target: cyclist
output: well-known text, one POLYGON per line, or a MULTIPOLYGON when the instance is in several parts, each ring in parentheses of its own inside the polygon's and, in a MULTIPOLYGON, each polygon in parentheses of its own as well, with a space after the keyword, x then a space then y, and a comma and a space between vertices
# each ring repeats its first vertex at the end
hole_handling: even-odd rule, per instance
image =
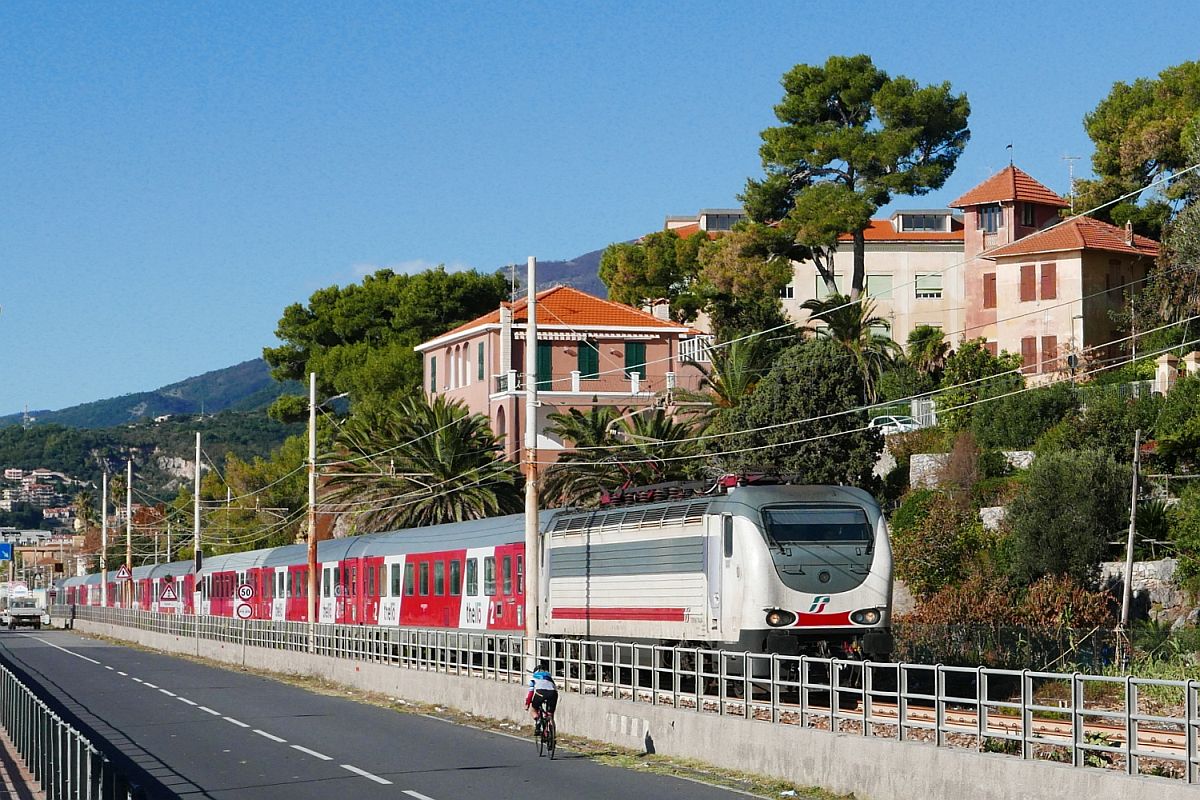
POLYGON ((543 708, 552 715, 556 711, 558 692, 552 676, 544 664, 539 664, 535 670, 529 684, 529 689, 525 701, 525 708, 531 711, 535 724, 535 735, 541 735, 542 713, 543 708))

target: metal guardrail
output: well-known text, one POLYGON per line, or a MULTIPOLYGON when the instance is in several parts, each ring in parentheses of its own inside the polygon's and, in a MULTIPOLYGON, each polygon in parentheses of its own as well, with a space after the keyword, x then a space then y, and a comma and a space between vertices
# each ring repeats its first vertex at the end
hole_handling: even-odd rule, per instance
POLYGON ((79 731, 56 714, 8 669, 0 665, 0 722, 34 779, 38 781, 47 800, 131 800, 142 796, 121 769, 106 757, 79 731))
MULTIPOLYGON (((907 663, 886 663, 585 640, 539 639, 536 644, 537 660, 549 664, 563 692, 740 718, 748 721, 907 741, 1120 771, 1132 775, 1152 775, 1199 783, 1200 682, 907 663)), ((370 662, 404 668, 520 684, 524 682, 524 638, 508 634, 288 622, 250 621, 81 606, 75 608, 75 618, 175 635, 370 662)))

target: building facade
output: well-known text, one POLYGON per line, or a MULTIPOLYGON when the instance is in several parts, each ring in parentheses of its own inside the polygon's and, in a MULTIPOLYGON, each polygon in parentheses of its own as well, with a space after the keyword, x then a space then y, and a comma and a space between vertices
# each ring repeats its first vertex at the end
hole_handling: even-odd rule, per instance
MULTIPOLYGON (((550 414, 600 405, 614 406, 629 414, 662 403, 670 388, 699 389, 703 372, 690 362, 706 363, 709 338, 700 331, 621 304, 603 300, 570 287, 557 287, 537 293, 537 340, 535 371, 540 405, 537 412, 539 458, 552 459, 569 444, 550 434, 550 414)), ((424 357, 424 389, 427 396, 442 395, 488 417, 510 460, 519 458, 523 441, 525 358, 527 302, 521 299, 414 348, 424 357)))

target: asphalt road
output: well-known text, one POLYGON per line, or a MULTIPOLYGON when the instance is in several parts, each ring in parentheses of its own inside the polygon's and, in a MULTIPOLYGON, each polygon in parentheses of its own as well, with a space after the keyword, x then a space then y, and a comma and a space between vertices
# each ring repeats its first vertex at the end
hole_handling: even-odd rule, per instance
MULTIPOLYGON (((561 749, 554 761, 537 757, 533 742, 313 693, 264 678, 83 638, 66 631, 0 632, 0 660, 26 680, 35 682, 94 739, 104 739, 130 759, 153 797, 218 798, 393 798, 423 800, 460 800, 486 798, 549 800, 616 798, 721 798, 728 800, 741 794, 683 780, 606 766, 561 749)), ((520 702, 519 689, 497 686, 497 691, 514 691, 514 703, 520 702)))

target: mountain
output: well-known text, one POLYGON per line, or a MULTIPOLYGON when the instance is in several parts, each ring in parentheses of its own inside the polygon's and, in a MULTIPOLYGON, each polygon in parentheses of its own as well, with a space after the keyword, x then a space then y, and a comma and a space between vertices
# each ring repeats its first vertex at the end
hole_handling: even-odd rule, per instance
MULTIPOLYGON (((607 298, 607 289, 598 276, 599 265, 603 249, 599 249, 565 261, 538 261, 537 270, 539 289, 560 285, 567 285, 602 298, 607 298)), ((524 268, 518 264, 518 273, 522 273, 524 268)), ((517 280, 523 279, 524 275, 519 274, 517 280)))
MULTIPOLYGON (((106 428, 164 415, 194 414, 202 412, 206 415, 223 411, 251 411, 265 409, 279 394, 304 392, 299 383, 281 384, 273 379, 265 362, 259 358, 183 380, 152 391, 135 393, 56 410, 45 410, 30 412, 39 424, 52 423, 74 428, 106 428)), ((0 417, 0 427, 22 423, 23 414, 18 413, 0 417)))

